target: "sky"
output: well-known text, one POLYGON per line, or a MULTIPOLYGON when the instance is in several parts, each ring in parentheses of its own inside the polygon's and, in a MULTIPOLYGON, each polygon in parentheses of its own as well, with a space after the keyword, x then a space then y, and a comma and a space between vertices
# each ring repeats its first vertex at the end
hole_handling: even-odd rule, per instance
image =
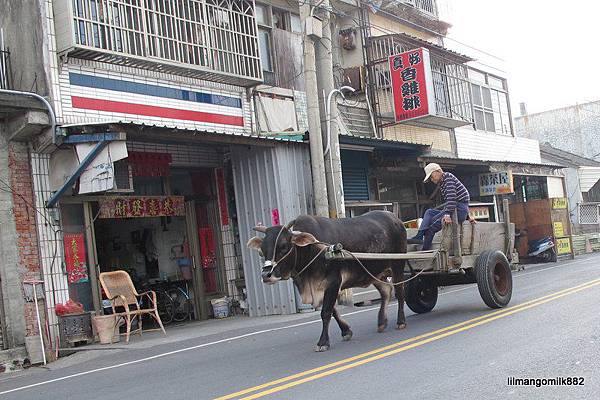
POLYGON ((600 100, 600 19, 600 2, 589 0, 551 1, 529 0, 437 0, 441 19, 453 25, 445 42, 446 47, 458 50, 491 66, 499 65, 506 72, 513 116, 519 116, 519 103, 525 102, 529 114, 592 101, 600 100), (501 58, 502 61, 450 40, 454 39, 501 58))

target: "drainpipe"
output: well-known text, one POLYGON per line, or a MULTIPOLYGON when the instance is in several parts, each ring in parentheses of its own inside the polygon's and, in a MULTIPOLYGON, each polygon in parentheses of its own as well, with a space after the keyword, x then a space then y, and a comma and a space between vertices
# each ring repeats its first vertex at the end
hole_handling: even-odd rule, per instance
POLYGON ((43 97, 35 93, 29 92, 20 91, 4 89, 0 89, 0 93, 30 97, 34 98, 42 102, 47 109, 50 117, 52 134, 53 136, 53 143, 56 144, 58 143, 57 125, 55 112, 49 102, 43 97))

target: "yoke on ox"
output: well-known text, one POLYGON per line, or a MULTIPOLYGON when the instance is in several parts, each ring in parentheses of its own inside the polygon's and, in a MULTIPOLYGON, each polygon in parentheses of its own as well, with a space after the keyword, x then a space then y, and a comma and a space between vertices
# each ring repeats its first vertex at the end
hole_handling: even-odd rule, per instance
POLYGON ((378 318, 378 332, 382 332, 387 326, 386 308, 391 297, 392 285, 385 283, 387 277, 391 275, 398 303, 397 320, 397 329, 406 327, 404 311, 404 288, 402 283, 405 260, 379 260, 360 263, 351 260, 328 263, 324 254, 327 249, 327 244, 341 244, 346 251, 368 253, 407 253, 407 234, 403 222, 392 213, 385 211, 373 211, 357 217, 346 219, 334 219, 305 215, 299 217, 287 226, 255 227, 255 230, 264 234, 264 238, 254 237, 249 240, 248 247, 258 250, 265 261, 262 270, 263 283, 273 284, 278 281, 292 278, 300 293, 305 304, 311 304, 315 307, 322 306, 321 313, 323 329, 315 351, 328 351, 330 344, 328 330, 332 315, 340 327, 343 340, 350 340, 352 336, 350 326, 340 316, 336 308, 336 301, 341 290, 356 287, 366 287, 372 283, 381 294, 381 302, 378 318))

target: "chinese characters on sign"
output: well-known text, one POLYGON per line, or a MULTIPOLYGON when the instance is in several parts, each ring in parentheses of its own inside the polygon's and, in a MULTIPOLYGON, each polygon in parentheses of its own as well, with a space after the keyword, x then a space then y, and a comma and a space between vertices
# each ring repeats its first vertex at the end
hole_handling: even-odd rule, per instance
POLYGON ((558 255, 567 254, 571 254, 572 250, 571 249, 570 237, 565 237, 567 238, 559 238, 555 239, 556 244, 557 252, 558 255))
POLYGON ((567 207, 567 199, 565 198, 553 198, 552 201, 552 209, 566 209, 567 207))
POLYGON ((555 237, 560 237, 565 236, 564 229, 562 222, 553 222, 553 232, 555 237))
POLYGON ((504 172, 499 172, 480 174, 479 177, 480 196, 490 196, 500 194, 505 194, 514 193, 513 179, 511 171, 502 171, 504 172))
POLYGON ((68 280, 69 283, 76 283, 87 282, 88 278, 86 260, 86 254, 84 237, 84 233, 64 233, 64 245, 66 268, 68 280))
POLYGON ((427 49, 420 48, 389 57, 395 115, 395 121, 397 122, 427 115, 434 112, 431 72, 430 68, 429 53, 427 49))
POLYGON ((147 217, 180 216, 185 215, 184 196, 129 196, 119 197, 109 196, 100 201, 100 218, 124 218, 147 217))

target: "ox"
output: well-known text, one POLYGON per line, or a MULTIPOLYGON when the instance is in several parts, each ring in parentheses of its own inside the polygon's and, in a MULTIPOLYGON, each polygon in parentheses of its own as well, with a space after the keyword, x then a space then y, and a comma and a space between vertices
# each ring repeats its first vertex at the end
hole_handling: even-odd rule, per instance
POLYGON ((329 332, 329 323, 333 315, 339 326, 344 340, 350 340, 352 336, 350 326, 340 316, 335 306, 340 290, 356 287, 366 287, 372 283, 381 295, 381 304, 378 316, 378 332, 382 332, 387 326, 386 308, 391 296, 392 286, 382 282, 391 274, 393 282, 397 283, 395 293, 398 301, 397 322, 397 329, 405 328, 403 274, 405 261, 375 261, 363 262, 364 267, 355 261, 344 261, 326 262, 323 251, 327 244, 341 243, 345 249, 354 252, 381 253, 405 253, 407 249, 407 233, 402 221, 388 211, 373 211, 354 218, 342 219, 332 219, 307 215, 299 216, 296 220, 284 227, 280 226, 267 227, 259 226, 253 229, 265 234, 264 238, 254 237, 249 240, 248 247, 257 250, 265 261, 262 271, 263 283, 271 284, 292 278, 302 297, 303 302, 321 308, 322 332, 315 351, 326 351, 330 348, 329 332))

